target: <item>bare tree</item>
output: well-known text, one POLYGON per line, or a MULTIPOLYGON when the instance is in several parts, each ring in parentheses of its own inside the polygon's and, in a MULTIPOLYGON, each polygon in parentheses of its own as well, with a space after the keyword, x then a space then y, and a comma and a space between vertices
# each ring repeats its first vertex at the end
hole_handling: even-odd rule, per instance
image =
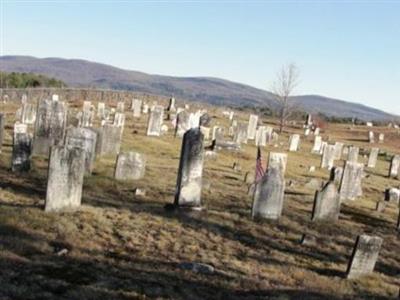
POLYGON ((294 63, 282 66, 281 70, 276 74, 276 79, 272 86, 272 91, 275 97, 275 99, 278 105, 277 112, 279 119, 279 132, 282 132, 287 121, 293 113, 294 109, 294 105, 290 98, 294 90, 299 82, 299 71, 297 67, 294 63))

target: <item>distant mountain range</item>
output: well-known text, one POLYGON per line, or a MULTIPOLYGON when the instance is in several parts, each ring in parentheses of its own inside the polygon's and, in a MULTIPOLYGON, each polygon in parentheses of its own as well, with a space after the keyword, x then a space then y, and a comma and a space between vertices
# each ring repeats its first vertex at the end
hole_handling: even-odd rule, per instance
MULTIPOLYGON (((222 79, 209 77, 176 77, 146 74, 142 72, 125 70, 108 65, 83 60, 55 58, 38 58, 27 56, 0 56, 0 71, 11 72, 30 72, 44 75, 62 80, 70 87, 89 87, 130 90, 167 96, 172 96, 192 101, 204 102, 216 105, 245 106, 266 106, 270 108, 276 107, 272 93, 246 85, 222 79)), ((355 117, 366 121, 381 120, 394 120, 400 117, 360 104, 314 95, 293 96, 297 107, 309 113, 322 113, 330 117, 347 118, 355 117)))

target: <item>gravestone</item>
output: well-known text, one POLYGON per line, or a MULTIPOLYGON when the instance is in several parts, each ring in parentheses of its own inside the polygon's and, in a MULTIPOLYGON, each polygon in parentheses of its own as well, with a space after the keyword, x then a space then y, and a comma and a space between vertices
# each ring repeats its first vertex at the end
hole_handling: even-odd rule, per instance
POLYGON ((347 161, 354 162, 358 162, 359 150, 359 148, 354 146, 350 146, 352 147, 349 147, 348 157, 347 161))
POLYGON ((2 148, 4 139, 4 135, 5 119, 5 115, 2 113, 0 113, 0 153, 2 152, 2 148))
POLYGON ((146 103, 144 103, 142 108, 142 112, 145 114, 148 114, 149 110, 149 105, 146 103))
POLYGON ((184 135, 182 143, 179 167, 178 172, 175 196, 175 205, 183 207, 201 208, 202 204, 201 199, 203 165, 203 135, 200 130, 200 128, 189 129, 184 135))
POLYGON ((267 143, 266 136, 266 127, 264 126, 259 126, 256 131, 255 145, 258 146, 266 146, 266 141, 267 143))
POLYGON ((82 127, 91 127, 93 124, 93 114, 92 105, 90 101, 84 101, 83 104, 83 108, 81 118, 81 123, 80 123, 82 127))
POLYGON ((382 133, 380 133, 378 137, 378 141, 379 143, 383 143, 384 141, 385 135, 382 133))
POLYGON ((348 200, 355 200, 358 196, 362 195, 362 181, 364 165, 361 163, 350 162, 346 162, 343 172, 339 190, 340 198, 341 201, 348 200))
POLYGON ((41 100, 38 104, 33 141, 33 146, 32 153, 36 155, 43 155, 48 156, 50 147, 54 145, 62 145, 64 141, 67 112, 67 108, 64 102, 53 100, 41 100))
POLYGON ((342 156, 342 153, 344 144, 340 142, 336 142, 335 145, 334 159, 336 160, 340 160, 342 156))
POLYGON ((335 157, 336 149, 335 145, 331 145, 327 144, 324 147, 324 149, 321 160, 321 168, 325 168, 329 170, 334 166, 335 157))
POLYGON ((394 178, 395 178, 399 176, 400 162, 400 155, 394 155, 391 161, 389 173, 389 177, 394 178))
POLYGON ((382 238, 375 236, 362 235, 358 236, 354 247, 353 252, 348 265, 347 272, 347 278, 352 279, 358 278, 372 273, 374 269, 376 262, 378 258, 381 247, 383 241, 382 238))
POLYGON ((377 161, 379 153, 379 148, 372 148, 370 151, 367 166, 370 168, 375 168, 376 166, 377 161))
POLYGON ((103 102, 99 102, 97 108, 97 117, 101 120, 106 119, 106 115, 105 110, 106 110, 105 105, 105 103, 103 102))
POLYGON ((244 122, 239 122, 234 133, 234 137, 233 139, 236 143, 240 144, 245 143, 247 144, 248 134, 247 129, 248 131, 248 124, 244 122))
POLYGON ((312 220, 325 220, 334 221, 338 220, 339 215, 340 211, 340 203, 338 191, 336 184, 332 175, 330 180, 324 187, 321 191, 317 191, 315 195, 314 204, 312 214, 312 220))
POLYGON ((212 140, 214 140, 223 141, 224 139, 224 128, 219 126, 214 126, 212 132, 212 140))
POLYGON ((290 137, 289 144, 289 151, 293 152, 298 151, 300 140, 300 135, 298 134, 294 134, 290 137))
POLYGON ((285 182, 284 176, 281 170, 275 167, 269 166, 267 171, 260 181, 256 185, 254 194, 253 199, 252 210, 251 214, 253 219, 260 219, 277 220, 280 218, 282 211, 284 198, 285 182))
POLYGON ((396 188, 390 188, 385 191, 385 201, 392 202, 397 203, 395 204, 400 204, 400 189, 396 188))
MULTIPOLYGON (((26 132, 14 132, 13 137, 13 142, 12 157, 11 168, 13 172, 25 172, 30 170, 31 165, 30 160, 31 150, 31 146, 32 138, 30 134, 26 132)), ((26 124, 21 124, 24 125, 26 124)))
POLYGON ((116 112, 114 115, 114 119, 113 124, 115 126, 124 128, 125 120, 125 114, 120 112, 116 112))
POLYGON ((314 135, 316 136, 320 135, 320 128, 318 127, 316 127, 314 131, 314 135))
POLYGON ((129 152, 125 153, 120 153, 117 158, 115 169, 114 177, 118 180, 137 180, 143 177, 145 173, 146 159, 144 155, 136 152, 129 152))
POLYGON ((99 128, 98 131, 96 147, 96 154, 101 155, 114 155, 118 154, 120 150, 121 142, 123 127, 115 126, 111 124, 106 124, 99 128))
POLYGON ((370 131, 369 131, 368 135, 369 143, 374 143, 375 141, 375 137, 374 132, 370 131))
POLYGON ((247 136, 248 139, 253 140, 255 139, 257 124, 258 126, 258 116, 256 115, 252 115, 252 113, 249 117, 248 127, 247 136))
POLYGON ((125 107, 125 105, 123 101, 119 101, 118 103, 117 101, 117 105, 116 112, 120 113, 124 113, 125 107))
POLYGON ((177 122, 175 130, 175 137, 177 136, 182 138, 186 131, 190 129, 189 117, 189 113, 185 111, 181 111, 177 116, 177 122))
POLYGON ((287 165, 287 154, 285 153, 270 152, 269 155, 268 159, 268 163, 267 168, 278 168, 282 174, 283 175, 285 174, 287 165))
POLYGON ((267 143, 271 143, 273 139, 273 128, 269 126, 267 126, 266 129, 266 139, 267 143))
POLYGON ((312 153, 319 154, 321 150, 322 144, 322 137, 320 136, 315 136, 314 138, 314 142, 313 147, 311 151, 312 153))
POLYGON ((163 106, 159 106, 157 105, 158 106, 154 106, 153 110, 151 110, 148 122, 147 132, 147 136, 160 136, 161 132, 161 127, 163 122, 163 118, 164 110, 163 106))
POLYGON ((68 148, 61 146, 51 146, 48 175, 47 190, 45 205, 45 211, 53 211, 57 212, 61 210, 78 208, 81 203, 82 190, 85 167, 85 154, 83 149, 77 148, 68 148))
POLYGON ((206 140, 209 140, 210 136, 211 129, 208 127, 200 126, 200 129, 204 136, 205 141, 206 140))
POLYGON ((133 117, 138 118, 141 116, 142 102, 141 100, 137 99, 133 99, 132 102, 133 117))
POLYGON ((36 106, 30 103, 24 103, 22 107, 21 118, 21 122, 25 124, 31 125, 35 123, 36 117, 36 106))
POLYGON ((195 112, 197 113, 190 113, 189 116, 189 127, 192 128, 198 128, 200 125, 200 118, 202 114, 200 111, 195 112))
POLYGON ((70 149, 71 148, 79 148, 84 150, 85 156, 85 170, 88 174, 92 173, 93 168, 96 155, 96 151, 97 133, 95 130, 88 128, 75 128, 73 127, 68 129, 66 133, 65 146, 70 149))
POLYGON ((340 184, 343 174, 343 168, 341 167, 336 166, 331 169, 331 181, 335 181, 333 182, 338 186, 340 186, 340 184))

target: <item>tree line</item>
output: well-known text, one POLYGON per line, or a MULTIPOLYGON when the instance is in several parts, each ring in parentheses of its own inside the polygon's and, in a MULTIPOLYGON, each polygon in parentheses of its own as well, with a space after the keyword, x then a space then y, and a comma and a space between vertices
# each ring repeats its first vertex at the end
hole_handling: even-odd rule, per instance
POLYGON ((14 72, 8 73, 4 72, 0 72, 0 88, 25 88, 46 87, 50 87, 59 88, 66 87, 66 85, 63 81, 53 78, 48 77, 43 75, 31 73, 22 73, 14 72))

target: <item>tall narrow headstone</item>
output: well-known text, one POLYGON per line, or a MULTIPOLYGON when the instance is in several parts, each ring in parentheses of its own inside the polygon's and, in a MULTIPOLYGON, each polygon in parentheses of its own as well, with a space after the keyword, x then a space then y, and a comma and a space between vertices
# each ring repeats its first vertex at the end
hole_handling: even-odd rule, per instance
POLYGON ((106 108, 105 107, 105 103, 103 102, 99 102, 97 108, 97 117, 101 120, 105 119, 106 114, 105 113, 106 108))
POLYGON ((347 160, 351 162, 358 162, 359 150, 359 148, 354 146, 350 146, 352 147, 349 147, 348 158, 347 160))
POLYGON ((81 120, 81 126, 84 127, 91 127, 93 123, 93 112, 92 105, 90 101, 84 101, 83 104, 83 108, 81 120))
POLYGON ((160 136, 161 132, 161 128, 163 121, 163 116, 164 110, 163 106, 155 106, 151 111, 150 113, 147 130, 147 135, 150 136, 160 136))
POLYGON ((257 146, 266 146, 267 139, 266 138, 266 127, 264 126, 259 126, 256 131, 256 135, 255 144, 257 146))
POLYGON ((341 201, 348 200, 355 200, 362 192, 362 181, 364 166, 362 163, 358 163, 352 162, 347 161, 344 168, 342 177, 339 190, 340 198, 341 201))
POLYGON ((311 152, 314 153, 319 154, 321 150, 322 144, 322 137, 320 136, 315 136, 314 141, 313 147, 311 152))
POLYGON ((243 122, 239 122, 234 133, 234 137, 233 139, 237 144, 247 143, 248 134, 247 129, 248 131, 248 124, 243 122))
POLYGON ((25 124, 29 124, 30 125, 35 123, 36 117, 36 106, 30 103, 25 103, 24 105, 23 103, 22 109, 21 122, 25 124))
POLYGON ((81 203, 82 190, 85 166, 85 154, 83 149, 77 148, 68 148, 61 146, 53 146, 50 152, 50 156, 48 176, 47 191, 45 206, 45 211, 61 211, 65 209, 73 209, 79 207, 81 203))
POLYGON ((289 151, 293 152, 298 151, 300 140, 300 135, 298 134, 294 134, 290 137, 289 144, 289 151))
POLYGON ((26 132, 14 132, 13 138, 13 142, 12 159, 11 168, 13 172, 22 172, 29 171, 31 165, 30 161, 31 149, 31 144, 32 138, 30 134, 26 132))
POLYGON ((202 180, 203 166, 203 135, 199 128, 189 130, 185 133, 183 138, 177 180, 175 198, 175 205, 199 208, 202 205, 201 200, 202 180))
POLYGON ((132 102, 133 117, 138 118, 141 116, 142 104, 142 100, 138 99, 133 99, 132 102))
POLYGON ((256 186, 253 198, 252 210, 251 214, 253 219, 262 219, 277 220, 280 218, 282 211, 284 198, 285 182, 284 176, 280 169, 275 167, 269 166, 267 171, 263 177, 256 185, 256 186))
POLYGON ((369 131, 368 135, 369 143, 374 143, 375 141, 375 137, 374 132, 370 131, 369 131))
POLYGON ((117 158, 115 169, 114 177, 118 180, 136 180, 140 179, 144 176, 145 172, 146 159, 144 155, 139 153, 133 152, 129 152, 125 153, 120 153, 117 158))
POLYGON ((372 148, 370 151, 367 166, 370 168, 375 168, 376 166, 377 161, 379 153, 379 148, 372 148))
POLYGON ((79 148, 84 150, 85 156, 85 171, 90 174, 92 172, 96 155, 96 149, 97 133, 95 130, 88 128, 76 128, 72 127, 67 130, 65 142, 65 146, 68 148, 79 148))
POLYGON ((335 145, 331 145, 327 144, 326 145, 324 148, 322 157, 321 162, 321 168, 325 168, 329 170, 334 166, 335 156, 335 152, 336 150, 335 145))
POLYGON ((175 130, 175 136, 182 137, 185 133, 186 131, 190 129, 189 117, 189 113, 185 111, 181 111, 177 116, 177 122, 175 130))
POLYGON ((0 113, 0 153, 2 152, 2 148, 4 137, 5 118, 5 115, 2 113, 0 113))
POLYGON ((384 141, 385 135, 382 133, 380 133, 378 137, 378 141, 379 143, 383 143, 384 141))
POLYGON ((258 126, 258 116, 256 115, 250 115, 249 117, 248 130, 248 134, 247 132, 248 138, 248 139, 253 140, 255 139, 257 124, 258 126))
POLYGON ((389 177, 394 178, 398 177, 400 174, 399 175, 400 165, 400 155, 394 155, 391 161, 389 173, 389 177))
POLYGON ((358 278, 362 276, 370 274, 373 272, 376 262, 378 258, 381 247, 383 241, 382 238, 375 236, 361 235, 357 237, 357 238, 350 261, 349 262, 347 270, 347 278, 351 279, 358 278))

